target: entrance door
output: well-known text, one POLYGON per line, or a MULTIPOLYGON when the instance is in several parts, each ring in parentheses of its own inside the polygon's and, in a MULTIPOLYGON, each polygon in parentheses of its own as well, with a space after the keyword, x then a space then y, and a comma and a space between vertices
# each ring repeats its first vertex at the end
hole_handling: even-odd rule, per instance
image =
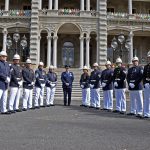
POLYGON ((68 65, 73 66, 74 64, 74 47, 73 43, 69 42, 65 42, 62 49, 62 61, 63 65, 68 65))

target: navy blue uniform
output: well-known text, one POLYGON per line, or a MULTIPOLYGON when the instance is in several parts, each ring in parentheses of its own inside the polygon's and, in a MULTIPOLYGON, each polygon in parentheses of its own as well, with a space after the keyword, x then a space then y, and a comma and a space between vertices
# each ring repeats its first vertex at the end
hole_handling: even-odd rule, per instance
POLYGON ((143 84, 146 85, 144 84, 149 83, 150 85, 150 63, 148 64, 144 67, 143 76, 143 84))
POLYGON ((13 87, 19 87, 19 82, 22 81, 22 67, 20 65, 16 64, 12 64, 11 67, 11 77, 10 86, 13 87))
POLYGON ((72 89, 72 85, 74 78, 74 76, 72 72, 63 72, 61 75, 62 86, 64 94, 64 105, 66 105, 67 103, 67 96, 68 94, 68 105, 72 104, 71 103, 71 97, 72 89))
POLYGON ((6 81, 7 77, 10 77, 10 68, 8 63, 4 61, 0 61, 0 89, 5 90, 8 88, 8 83, 6 81))
POLYGON ((28 68, 25 67, 22 71, 23 79, 24 80, 23 83, 23 88, 29 89, 33 89, 34 75, 34 71, 32 69, 28 68))
POLYGON ((90 79, 89 81, 90 77, 88 74, 83 73, 81 76, 80 81, 80 85, 83 85, 84 86, 83 89, 89 88, 90 87, 89 84, 90 79))
POLYGON ((95 86, 92 88, 94 89, 100 88, 100 83, 101 75, 101 71, 99 70, 95 70, 91 72, 90 79, 90 84, 95 86))
POLYGON ((52 85, 50 84, 55 84, 56 87, 57 78, 57 74, 54 72, 49 71, 47 75, 46 76, 46 87, 54 88, 50 86, 52 85))
POLYGON ((106 84, 105 88, 104 86, 103 89, 104 91, 108 90, 112 90, 113 88, 113 83, 112 85, 113 77, 113 70, 111 69, 106 69, 102 71, 101 80, 101 82, 106 84))
POLYGON ((123 67, 116 67, 114 70, 113 81, 116 82, 117 82, 118 86, 114 88, 118 89, 121 89, 126 88, 126 82, 125 84, 126 74, 126 69, 123 67))
POLYGON ((142 83, 141 83, 143 75, 143 68, 140 66, 135 66, 130 68, 129 68, 127 76, 127 80, 128 84, 132 83, 136 86, 133 88, 132 89, 129 85, 129 90, 142 90, 142 83))
POLYGON ((35 75, 36 81, 35 82, 35 86, 41 88, 41 84, 45 84, 46 82, 46 72, 42 69, 40 68, 35 71, 35 75))

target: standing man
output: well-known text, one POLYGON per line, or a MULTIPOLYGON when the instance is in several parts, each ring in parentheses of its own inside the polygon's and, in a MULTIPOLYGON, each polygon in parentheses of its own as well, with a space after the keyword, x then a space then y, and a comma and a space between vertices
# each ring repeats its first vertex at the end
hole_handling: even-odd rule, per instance
POLYGON ((45 107, 44 104, 44 99, 43 101, 44 97, 44 91, 46 80, 46 73, 43 68, 44 64, 43 62, 40 62, 38 68, 35 72, 35 81, 36 79, 35 84, 35 95, 34 104, 35 108, 39 109, 41 107, 45 107), (40 102, 39 104, 39 100, 40 98, 40 102))
POLYGON ((140 118, 142 117, 143 111, 143 102, 142 87, 142 83, 141 83, 143 75, 143 69, 140 65, 139 67, 139 61, 138 57, 135 57, 132 59, 133 67, 129 68, 127 76, 127 81, 129 86, 130 96, 130 113, 127 115, 135 115, 140 118))
POLYGON ((122 62, 121 58, 117 58, 116 61, 116 68, 114 70, 114 74, 113 79, 115 91, 116 103, 116 110, 112 111, 116 113, 118 112, 122 114, 125 114, 126 110, 126 97, 125 93, 126 87, 126 72, 125 67, 122 67, 122 62))
POLYGON ((64 106, 66 106, 68 104, 69 107, 71 103, 71 98, 72 88, 72 84, 74 80, 74 76, 72 72, 69 71, 70 66, 66 65, 65 66, 66 71, 61 74, 61 78, 63 91, 64 95, 64 106), (68 102, 67 99, 67 94, 68 96, 68 102))
POLYGON ((10 89, 10 93, 9 106, 9 110, 11 113, 20 112, 21 112, 21 109, 19 109, 19 104, 21 91, 22 83, 23 83, 22 78, 22 67, 19 65, 20 61, 20 56, 17 54, 15 54, 13 58, 13 64, 11 66, 11 74, 10 89))
POLYGON ((85 107, 90 106, 90 89, 89 82, 90 76, 89 75, 87 66, 84 66, 83 69, 83 74, 81 75, 80 82, 80 86, 82 89, 82 105, 79 106, 84 106, 85 107))
POLYGON ((94 70, 91 72, 90 78, 90 82, 91 96, 91 101, 90 108, 93 108, 100 109, 100 86, 101 72, 102 71, 98 70, 98 65, 99 64, 95 63, 93 65, 94 70))
POLYGON ((104 93, 103 92, 104 96, 103 94, 104 104, 104 108, 102 109, 107 110, 111 112, 113 108, 113 70, 111 68, 111 63, 110 61, 106 61, 105 67, 106 65, 106 69, 102 71, 101 82, 102 82, 102 86, 104 93))
POLYGON ((49 71, 46 76, 46 92, 47 90, 46 99, 46 103, 47 107, 52 106, 54 106, 54 98, 56 89, 57 81, 57 75, 54 71, 54 66, 51 65, 49 68, 49 71))
POLYGON ((144 68, 143 77, 144 91, 144 118, 150 118, 150 50, 147 54, 148 63, 144 68))
POLYGON ((31 61, 32 60, 28 59, 26 61, 26 66, 23 70, 22 72, 23 78, 23 86, 24 90, 23 103, 23 111, 26 111, 28 109, 32 109, 32 97, 33 93, 34 77, 34 72, 31 68, 31 61))
POLYGON ((1 110, 1 114, 9 114, 11 113, 7 111, 6 106, 7 108, 7 103, 8 89, 8 85, 10 81, 10 69, 9 65, 6 61, 7 59, 7 55, 6 51, 1 51, 0 54, 0 98, 1 110))

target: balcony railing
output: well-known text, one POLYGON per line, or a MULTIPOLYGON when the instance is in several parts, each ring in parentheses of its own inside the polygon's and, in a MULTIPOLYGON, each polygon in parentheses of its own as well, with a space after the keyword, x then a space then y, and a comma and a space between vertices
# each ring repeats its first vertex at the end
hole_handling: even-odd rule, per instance
POLYGON ((4 10, 0 10, 0 16, 21 16, 30 17, 31 15, 31 10, 12 10, 6 11, 4 10))

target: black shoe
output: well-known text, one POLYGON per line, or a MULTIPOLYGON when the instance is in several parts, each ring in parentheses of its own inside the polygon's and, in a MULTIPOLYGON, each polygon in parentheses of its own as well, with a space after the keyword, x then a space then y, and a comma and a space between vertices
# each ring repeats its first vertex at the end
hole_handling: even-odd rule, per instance
POLYGON ((54 104, 50 104, 50 106, 56 106, 54 104))
POLYGON ((101 108, 97 107, 96 106, 96 110, 99 110, 101 108))
POLYGON ((12 110, 7 111, 11 113, 16 113, 16 111, 12 110))
POLYGON ((22 112, 22 110, 20 109, 18 109, 14 111, 18 112, 22 112))
POLYGON ((6 112, 1 112, 2 115, 10 115, 12 113, 8 111, 6 112))
POLYGON ((89 106, 89 108, 95 108, 93 106, 89 106))
POLYGON ((84 107, 89 107, 86 105, 84 105, 84 107))
POLYGON ((138 114, 137 113, 136 117, 142 119, 143 118, 142 115, 138 114))
POLYGON ((33 110, 36 108, 34 107, 28 109, 33 110))
POLYGON ((109 109, 104 108, 100 109, 103 110, 107 111, 109 109))
POLYGON ((25 108, 23 108, 22 111, 27 111, 27 109, 25 108))
POLYGON ((114 110, 113 113, 120 113, 120 111, 118 110, 114 110))
POLYGON ((83 107, 86 106, 82 104, 79 106, 83 107))
POLYGON ((136 114, 132 113, 127 113, 128 116, 134 116, 136 114))
POLYGON ((112 112, 114 110, 108 109, 107 112, 112 112))
POLYGON ((125 111, 121 111, 120 114, 124 114, 123 115, 127 113, 125 111))
POLYGON ((149 119, 150 117, 146 116, 144 116, 145 119, 149 119))
POLYGON ((46 107, 50 107, 50 105, 46 105, 46 107))
POLYGON ((40 107, 44 108, 46 106, 44 105, 40 106, 40 107))
POLYGON ((40 109, 40 107, 38 106, 33 107, 36 109, 40 109))

